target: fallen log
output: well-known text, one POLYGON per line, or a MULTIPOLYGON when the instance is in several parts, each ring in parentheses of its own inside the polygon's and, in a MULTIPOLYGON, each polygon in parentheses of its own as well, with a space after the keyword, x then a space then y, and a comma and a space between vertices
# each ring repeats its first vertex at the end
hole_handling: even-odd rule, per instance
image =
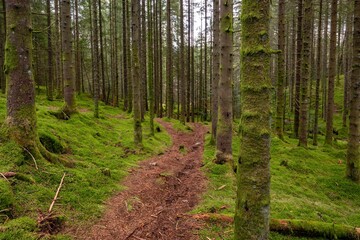
MULTIPOLYGON (((360 228, 356 228, 351 226, 340 224, 321 222, 316 221, 283 219, 270 219, 270 230, 276 232, 283 234, 300 236, 313 237, 323 237, 327 239, 351 239, 360 240, 360 228)), ((218 222, 224 224, 233 224, 233 217, 227 215, 211 213, 205 213, 201 214, 190 215, 192 218, 201 220, 206 221, 218 222)))
POLYGON ((318 237, 323 237, 327 239, 360 239, 360 228, 356 228, 351 226, 340 224, 321 222, 315 221, 299 220, 293 219, 295 220, 286 219, 282 220, 278 219, 271 219, 270 223, 270 227, 271 231, 279 232, 279 233, 295 235, 299 236, 318 237))

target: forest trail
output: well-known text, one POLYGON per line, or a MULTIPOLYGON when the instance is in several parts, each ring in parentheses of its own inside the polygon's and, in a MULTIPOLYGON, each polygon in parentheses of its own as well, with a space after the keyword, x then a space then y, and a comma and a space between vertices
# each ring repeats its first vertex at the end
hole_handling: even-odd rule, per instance
POLYGON ((160 119, 156 119, 168 132, 172 137, 173 145, 162 155, 157 156, 142 162, 138 168, 132 170, 130 175, 121 183, 128 189, 121 192, 109 200, 106 205, 107 210, 101 219, 90 228, 77 231, 75 237, 78 239, 110 240, 117 239, 122 240, 161 239, 165 240, 186 239, 198 239, 198 236, 194 233, 199 227, 196 221, 184 215, 198 203, 201 194, 206 187, 205 177, 201 170, 204 145, 204 136, 207 131, 206 127, 200 124, 194 124, 192 132, 187 133, 174 130, 171 124, 160 119))

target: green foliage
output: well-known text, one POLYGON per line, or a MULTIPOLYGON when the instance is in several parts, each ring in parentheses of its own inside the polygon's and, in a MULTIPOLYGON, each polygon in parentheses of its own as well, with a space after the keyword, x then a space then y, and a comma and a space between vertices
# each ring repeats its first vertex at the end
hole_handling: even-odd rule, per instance
MULTIPOLYGON (((13 171, 34 181, 26 181, 16 178, 8 179, 11 183, 8 187, 14 194, 13 203, 13 215, 18 216, 27 216, 33 219, 37 217, 37 209, 46 212, 53 198, 62 176, 66 172, 63 186, 60 193, 60 197, 54 210, 72 223, 84 224, 100 216, 104 209, 104 201, 116 192, 124 188, 118 182, 128 174, 129 169, 137 166, 139 161, 153 155, 162 153, 171 142, 170 138, 163 129, 153 137, 150 137, 149 121, 147 116, 143 125, 144 146, 138 147, 133 143, 133 120, 131 116, 117 108, 102 105, 99 120, 93 117, 93 104, 92 99, 79 95, 77 105, 79 113, 75 114, 67 121, 58 119, 49 113, 62 107, 63 101, 47 101, 45 95, 41 94, 37 96, 38 129, 44 145, 52 152, 61 152, 63 158, 75 161, 75 168, 67 168, 59 164, 53 164, 36 158, 39 168, 38 172, 34 167, 33 160, 14 143, 3 140, 0 143, 0 172, 13 171)), ((9 230, 1 234, 0 239, 34 239, 28 230, 9 230)), ((0 118, 5 119, 5 97, 0 94, 0 118)), ((7 184, 4 180, 0 180, 0 184, 7 184)), ((59 236, 59 239, 66 239, 66 236, 59 236)), ((0 198, 4 196, 1 191, 0 198)))

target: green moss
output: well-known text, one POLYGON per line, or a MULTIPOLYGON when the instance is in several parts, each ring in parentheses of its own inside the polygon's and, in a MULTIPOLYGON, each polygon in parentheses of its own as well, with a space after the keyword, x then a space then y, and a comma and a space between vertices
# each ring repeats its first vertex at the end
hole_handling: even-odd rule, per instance
POLYGON ((10 183, 6 181, 0 175, 0 193, 1 191, 0 198, 0 223, 2 219, 3 221, 5 216, 11 213, 12 208, 15 201, 14 195, 11 187, 10 183))
POLYGON ((7 230, 23 230, 31 232, 35 231, 37 227, 37 223, 36 220, 33 219, 28 217, 19 217, 21 218, 14 219, 7 222, 4 226, 7 230))
POLYGON ((7 74, 13 70, 18 66, 18 62, 19 62, 17 51, 15 47, 7 40, 5 44, 5 53, 4 70, 5 74, 7 74))
POLYGON ((40 134, 39 132, 39 137, 40 141, 47 150, 53 153, 58 153, 58 154, 67 152, 66 151, 66 149, 65 144, 64 144, 57 139, 57 138, 52 135, 41 132, 40 134))

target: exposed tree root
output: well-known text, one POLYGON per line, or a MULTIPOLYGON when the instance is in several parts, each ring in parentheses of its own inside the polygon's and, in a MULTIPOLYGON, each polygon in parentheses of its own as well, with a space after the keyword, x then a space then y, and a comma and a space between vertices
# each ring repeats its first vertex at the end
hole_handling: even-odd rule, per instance
MULTIPOLYGON (((356 228, 351 226, 339 224, 313 221, 301 220, 279 219, 271 219, 270 224, 270 230, 276 232, 283 234, 287 234, 291 235, 313 237, 323 237, 327 239, 353 239, 360 240, 360 228, 356 228)), ((213 221, 224 224, 233 224, 233 217, 225 215, 220 214, 208 213, 203 214, 189 215, 193 218, 205 221, 213 221)))

